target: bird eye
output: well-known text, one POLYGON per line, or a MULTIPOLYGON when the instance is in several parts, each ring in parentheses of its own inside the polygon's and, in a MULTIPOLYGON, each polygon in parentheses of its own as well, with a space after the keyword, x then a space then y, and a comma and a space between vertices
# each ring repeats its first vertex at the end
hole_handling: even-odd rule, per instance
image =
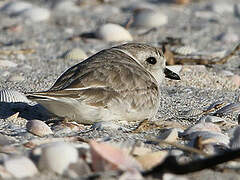
POLYGON ((147 62, 153 65, 156 64, 157 61, 155 57, 150 57, 146 59, 147 62))

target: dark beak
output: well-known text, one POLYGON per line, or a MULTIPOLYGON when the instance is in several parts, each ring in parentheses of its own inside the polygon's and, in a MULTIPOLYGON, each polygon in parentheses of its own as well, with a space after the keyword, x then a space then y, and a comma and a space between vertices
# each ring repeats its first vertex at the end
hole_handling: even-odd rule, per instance
POLYGON ((175 73, 167 68, 165 68, 164 73, 165 73, 165 77, 171 79, 176 80, 180 80, 180 79, 179 75, 175 73))

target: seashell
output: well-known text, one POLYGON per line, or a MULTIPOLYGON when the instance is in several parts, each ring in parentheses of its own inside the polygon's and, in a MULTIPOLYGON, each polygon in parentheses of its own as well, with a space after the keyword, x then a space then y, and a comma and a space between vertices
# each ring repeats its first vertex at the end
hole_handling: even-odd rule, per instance
POLYGON ((9 2, 4 5, 1 9, 1 11, 2 11, 8 14, 8 15, 12 15, 15 16, 28 9, 32 8, 32 4, 28 3, 29 2, 19 1, 11 1, 13 2, 9 2))
POLYGON ((196 49, 190 46, 182 46, 177 48, 173 51, 177 54, 182 55, 188 55, 192 54, 196 52, 196 49))
POLYGON ((240 147, 240 126, 236 126, 238 127, 235 127, 233 134, 233 136, 230 141, 230 145, 231 149, 239 149, 240 147))
POLYGON ((25 95, 17 91, 13 90, 3 89, 5 90, 1 90, 0 93, 0 102, 4 102, 8 103, 13 102, 22 102, 27 103, 31 102, 27 99, 25 95))
POLYGON ((34 22, 38 22, 48 20, 50 17, 50 11, 48 9, 36 7, 35 8, 31 8, 26 10, 20 14, 22 16, 20 17, 26 18, 34 22))
POLYGON ((8 172, 9 172, 16 178, 22 178, 31 177, 38 173, 38 171, 35 165, 29 158, 25 157, 13 157, 15 158, 11 158, 4 161, 4 166, 8 172))
POLYGON ((189 128, 184 131, 183 135, 188 137, 191 138, 192 138, 192 133, 204 131, 210 132, 221 133, 221 129, 216 125, 212 123, 200 123, 196 124, 193 126, 189 128))
POLYGON ((64 59, 69 60, 74 60, 81 61, 87 58, 87 55, 86 54, 82 49, 78 48, 74 48, 70 50, 69 50, 65 53, 63 55, 64 59))
POLYGON ((42 121, 38 120, 32 120, 28 121, 26 125, 27 131, 28 131, 33 134, 41 137, 48 135, 53 134, 52 130, 51 129, 47 124, 42 121))
POLYGON ((55 172, 59 174, 63 174, 63 173, 68 167, 71 163, 73 163, 77 162, 78 158, 78 153, 77 149, 72 146, 71 145, 64 142, 57 142, 55 143, 51 143, 42 148, 42 154, 40 158, 39 163, 38 165, 41 170, 49 170, 55 172))
POLYGON ((108 23, 110 24, 105 24, 98 28, 97 32, 96 33, 96 37, 97 37, 103 40, 110 42, 128 41, 132 41, 133 39, 130 33, 123 27, 117 24, 112 24, 108 23))
POLYGON ((225 114, 235 112, 240 112, 240 103, 231 103, 227 105, 218 110, 214 113, 214 115, 221 114, 225 114))
POLYGON ((153 9, 137 9, 134 11, 133 18, 133 26, 139 26, 151 28, 158 27, 164 25, 168 23, 168 17, 164 14, 160 12, 152 10, 153 9))

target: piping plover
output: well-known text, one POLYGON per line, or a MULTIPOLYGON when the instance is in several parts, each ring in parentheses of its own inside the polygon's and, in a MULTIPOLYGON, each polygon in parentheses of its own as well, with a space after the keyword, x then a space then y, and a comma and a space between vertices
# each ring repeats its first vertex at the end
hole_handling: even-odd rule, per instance
POLYGON ((172 79, 179 80, 179 76, 175 73, 166 68, 163 53, 160 48, 156 48, 148 45, 136 43, 129 43, 101 51, 67 70, 59 77, 51 88, 47 91, 26 93, 28 98, 41 104, 51 112, 58 116, 84 124, 91 124, 102 121, 106 122, 113 121, 122 121, 135 122, 153 118, 157 112, 159 107, 160 95, 159 87, 162 83, 165 77, 172 79))

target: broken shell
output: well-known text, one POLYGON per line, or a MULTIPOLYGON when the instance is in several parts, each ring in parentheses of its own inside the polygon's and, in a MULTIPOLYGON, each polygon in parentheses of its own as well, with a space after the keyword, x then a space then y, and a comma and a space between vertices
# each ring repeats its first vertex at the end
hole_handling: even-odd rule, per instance
POLYGON ((41 137, 48 135, 53 134, 52 130, 50 128, 47 124, 42 121, 38 120, 30 120, 32 121, 28 121, 26 125, 27 131, 28 131, 33 134, 41 137))
POLYGON ((5 103, 14 102, 20 102, 29 103, 29 101, 24 94, 21 93, 15 90, 11 90, 6 89, 2 90, 0 92, 0 102, 7 102, 5 103))

